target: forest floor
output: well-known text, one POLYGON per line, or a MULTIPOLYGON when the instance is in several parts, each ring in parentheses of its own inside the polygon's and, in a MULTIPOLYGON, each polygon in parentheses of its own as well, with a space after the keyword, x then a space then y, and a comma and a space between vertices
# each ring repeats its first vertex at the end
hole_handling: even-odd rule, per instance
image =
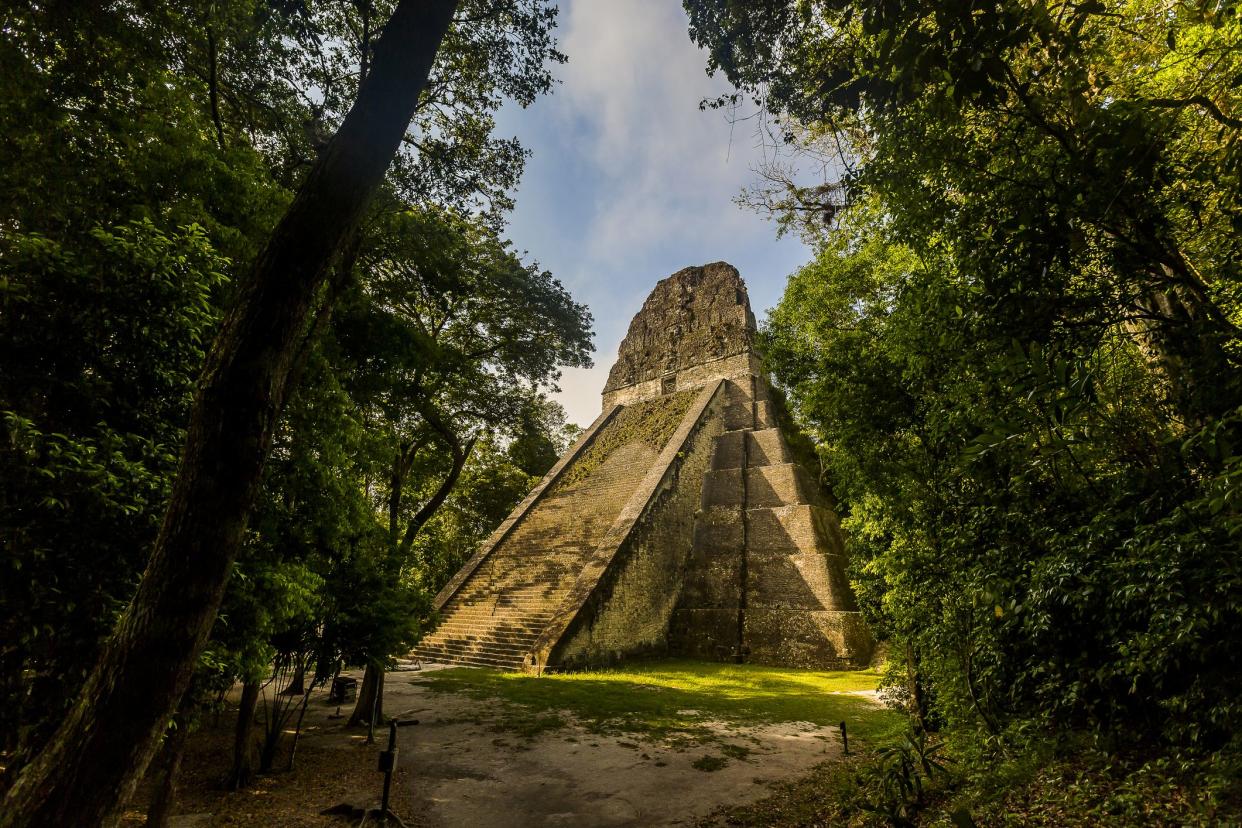
MULTIPOLYGON (((568 825, 625 826, 693 825, 720 808, 744 806, 770 795, 774 786, 841 757, 840 722, 846 720, 852 753, 889 737, 901 721, 876 702, 874 673, 833 673, 686 662, 653 662, 625 670, 536 677, 464 668, 389 673, 386 680, 385 715, 418 719, 420 725, 400 731, 400 769, 394 789, 394 807, 408 825, 435 827, 568 825)), ((229 766, 233 723, 227 714, 191 736, 174 827, 231 825, 344 826, 360 820, 320 813, 343 803, 356 811, 378 801, 382 776, 375 770, 377 753, 388 732, 377 733, 377 745, 365 745, 365 732, 347 729, 321 693, 312 694, 293 771, 261 776, 252 788, 233 794, 219 785, 229 766)), ((140 790, 125 825, 141 825, 146 792, 140 790)))

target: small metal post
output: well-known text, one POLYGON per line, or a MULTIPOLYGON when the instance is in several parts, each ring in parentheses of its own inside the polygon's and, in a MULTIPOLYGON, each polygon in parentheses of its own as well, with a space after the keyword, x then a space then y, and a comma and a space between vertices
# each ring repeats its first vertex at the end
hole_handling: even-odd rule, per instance
POLYGON ((392 776, 395 769, 397 753, 396 745, 397 741, 397 720, 390 720, 390 730, 387 754, 387 763, 381 758, 381 763, 385 765, 381 809, 381 817, 386 823, 389 812, 390 792, 392 776))
POLYGON ((842 721, 840 724, 840 729, 843 746, 843 754, 847 756, 849 752, 848 747, 848 737, 847 733, 846 722, 842 721))
POLYGON ((390 798, 392 777, 396 770, 398 754, 397 743, 397 727, 417 725, 419 720, 411 720, 401 721, 394 718, 389 720, 389 737, 388 748, 380 753, 378 761, 378 769, 384 773, 384 779, 382 793, 382 800, 379 817, 383 824, 387 824, 390 816, 397 820, 397 824, 402 824, 390 810, 390 798))

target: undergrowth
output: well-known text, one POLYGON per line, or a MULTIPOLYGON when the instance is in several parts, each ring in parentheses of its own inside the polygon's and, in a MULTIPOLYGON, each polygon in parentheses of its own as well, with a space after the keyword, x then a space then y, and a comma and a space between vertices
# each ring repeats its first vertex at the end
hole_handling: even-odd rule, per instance
POLYGON ((755 803, 720 810, 699 823, 700 828, 793 828, 797 826, 954 826, 964 828, 1034 826, 1082 828, 1089 826, 1209 826, 1242 824, 1242 799, 1237 762, 1218 757, 1210 762, 1184 764, 1153 756, 1121 756, 1077 738, 1027 745, 1012 755, 980 752, 976 746, 953 745, 909 733, 904 739, 817 766, 809 775, 777 785, 771 795, 755 803))

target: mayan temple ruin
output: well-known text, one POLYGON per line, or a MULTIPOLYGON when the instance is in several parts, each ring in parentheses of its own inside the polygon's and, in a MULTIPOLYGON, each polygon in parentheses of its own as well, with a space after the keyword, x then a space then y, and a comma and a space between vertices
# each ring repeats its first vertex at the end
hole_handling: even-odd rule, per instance
POLYGON ((599 666, 638 656, 666 655, 778 665, 832 668, 864 666, 873 647, 844 575, 843 545, 837 520, 820 485, 790 447, 799 443, 777 407, 754 347, 755 322, 744 283, 735 267, 720 262, 682 270, 659 282, 631 324, 603 392, 603 412, 435 598, 443 622, 414 652, 426 660, 531 671, 599 666))

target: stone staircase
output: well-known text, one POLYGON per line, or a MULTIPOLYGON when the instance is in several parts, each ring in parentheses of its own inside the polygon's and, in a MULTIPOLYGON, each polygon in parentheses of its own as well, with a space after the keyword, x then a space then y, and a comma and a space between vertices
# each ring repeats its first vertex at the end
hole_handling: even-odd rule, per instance
POLYGON ((822 489, 793 455, 775 419, 765 382, 757 380, 748 393, 744 386, 726 413, 726 430, 715 439, 711 470, 707 472, 681 595, 669 627, 670 650, 681 655, 704 658, 822 666, 848 662, 870 645, 845 628, 856 609, 845 575, 840 532, 822 489))
POLYGON ((655 450, 639 442, 631 442, 617 449, 587 477, 567 486, 554 488, 526 514, 441 609, 442 624, 416 647, 414 656, 430 661, 518 670, 524 667, 532 646, 569 594, 579 573, 657 457, 655 450))

